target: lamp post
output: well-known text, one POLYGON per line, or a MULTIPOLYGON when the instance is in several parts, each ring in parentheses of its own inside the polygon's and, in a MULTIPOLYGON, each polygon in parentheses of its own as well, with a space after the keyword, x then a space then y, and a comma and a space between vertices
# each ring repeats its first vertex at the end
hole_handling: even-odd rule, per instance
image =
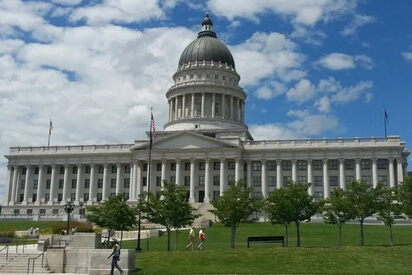
POLYGON ((138 195, 139 199, 139 205, 138 222, 138 231, 137 246, 135 250, 136 252, 140 252, 142 251, 141 244, 141 218, 142 204, 143 194, 140 194, 138 195))
POLYGON ((64 209, 68 216, 67 217, 67 236, 69 233, 69 229, 70 217, 70 213, 72 213, 74 209, 74 206, 70 201, 68 202, 64 205, 64 209))

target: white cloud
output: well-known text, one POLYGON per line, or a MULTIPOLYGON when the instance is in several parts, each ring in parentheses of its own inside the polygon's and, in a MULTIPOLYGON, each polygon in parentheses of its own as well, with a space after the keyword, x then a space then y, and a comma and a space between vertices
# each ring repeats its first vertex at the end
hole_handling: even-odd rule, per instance
POLYGON ((78 5, 84 0, 52 0, 52 3, 68 6, 73 6, 78 5))
POLYGON ((315 94, 316 89, 309 80, 305 79, 302 79, 292 88, 288 91, 286 95, 289 100, 294 101, 300 104, 309 100, 313 98, 315 94))
POLYGON ((261 139, 261 140, 276 139, 294 139, 299 137, 291 130, 280 124, 265 124, 261 125, 253 124, 249 125, 249 129, 252 134, 256 140, 261 139))
POLYGON ((265 84, 267 85, 262 86, 256 90, 256 97, 262 99, 271 99, 276 97, 286 92, 286 88, 283 83, 278 82, 274 81, 272 82, 265 84))
POLYGON ((373 60, 369 57, 365 55, 357 55, 353 56, 341 53, 332 53, 325 56, 318 60, 317 64, 325 68, 332 70, 337 70, 354 69, 358 65, 359 65, 367 69, 372 69, 374 65, 373 60))
POLYGON ((412 52, 403 52, 402 55, 403 56, 405 60, 410 61, 412 62, 412 52))
POLYGON ((346 26, 342 32, 343 35, 346 36, 354 35, 359 27, 361 27, 364 25, 372 23, 376 21, 376 19, 375 18, 371 16, 355 14, 353 20, 346 26))
POLYGON ((328 97, 326 96, 324 96, 322 97, 316 101, 315 105, 317 108, 319 112, 326 113, 330 112, 330 101, 328 97))
POLYGON ((333 77, 329 77, 329 78, 320 80, 318 86, 318 90, 321 92, 336 92, 342 88, 340 83, 333 77))
MULTIPOLYGON (((341 104, 345 104, 356 100, 361 96, 359 95, 365 94, 371 90, 373 86, 373 82, 371 81, 360 81, 357 85, 343 88, 343 89, 338 92, 332 97, 332 101, 341 104)), ((370 95, 368 97, 371 99, 370 95)))

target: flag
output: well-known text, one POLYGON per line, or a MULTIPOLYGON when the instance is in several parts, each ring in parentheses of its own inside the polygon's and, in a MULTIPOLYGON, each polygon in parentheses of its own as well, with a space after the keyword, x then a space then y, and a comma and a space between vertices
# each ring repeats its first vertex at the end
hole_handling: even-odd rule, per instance
POLYGON ((53 129, 53 126, 52 121, 50 118, 49 130, 49 134, 50 136, 53 129))
POLYGON ((384 111, 384 117, 387 122, 388 120, 388 115, 386 109, 384 111))
POLYGON ((157 139, 157 135, 155 127, 154 116, 153 118, 153 114, 151 111, 150 131, 150 139, 151 143, 152 141, 157 139))

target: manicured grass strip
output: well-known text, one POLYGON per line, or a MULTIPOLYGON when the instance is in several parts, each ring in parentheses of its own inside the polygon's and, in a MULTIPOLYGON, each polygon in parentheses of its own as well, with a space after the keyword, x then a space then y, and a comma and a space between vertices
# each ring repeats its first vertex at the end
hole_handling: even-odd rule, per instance
POLYGON ((62 221, 18 221, 20 220, 12 221, 6 221, 2 220, 1 222, 0 220, 0 231, 12 229, 17 230, 27 230, 31 228, 31 227, 36 228, 43 229, 52 227, 53 225, 60 224, 66 224, 66 222, 62 221))

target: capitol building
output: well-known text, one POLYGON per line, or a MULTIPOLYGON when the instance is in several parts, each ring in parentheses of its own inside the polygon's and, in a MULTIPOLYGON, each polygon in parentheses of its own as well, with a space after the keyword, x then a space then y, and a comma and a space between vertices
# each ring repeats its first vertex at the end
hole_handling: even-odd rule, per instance
POLYGON ((181 55, 176 72, 173 76, 174 85, 165 92, 169 107, 168 118, 163 131, 158 131, 151 152, 151 163, 147 163, 150 146, 149 138, 125 144, 88 145, 37 147, 11 147, 9 153, 5 156, 8 160, 8 173, 5 204, 2 211, 2 215, 51 219, 65 217, 64 204, 70 201, 75 205, 75 215, 83 214, 84 206, 97 204, 116 194, 122 194, 131 202, 139 199, 139 195, 148 190, 155 193, 161 190, 164 180, 186 187, 188 201, 198 206, 217 199, 235 181, 243 179, 253 188, 253 196, 266 198, 273 190, 280 188, 289 181, 312 184, 309 191, 316 199, 328 198, 335 188, 343 188, 354 180, 362 180, 374 186, 379 182, 391 187, 397 187, 406 176, 408 151, 405 143, 397 136, 361 138, 309 139, 281 140, 254 140, 245 123, 245 107, 247 95, 239 85, 240 77, 236 70, 235 61, 226 45, 218 39, 211 20, 207 15, 202 22, 202 29, 195 40, 186 47, 181 55), (148 183, 149 170, 151 175, 148 183))

